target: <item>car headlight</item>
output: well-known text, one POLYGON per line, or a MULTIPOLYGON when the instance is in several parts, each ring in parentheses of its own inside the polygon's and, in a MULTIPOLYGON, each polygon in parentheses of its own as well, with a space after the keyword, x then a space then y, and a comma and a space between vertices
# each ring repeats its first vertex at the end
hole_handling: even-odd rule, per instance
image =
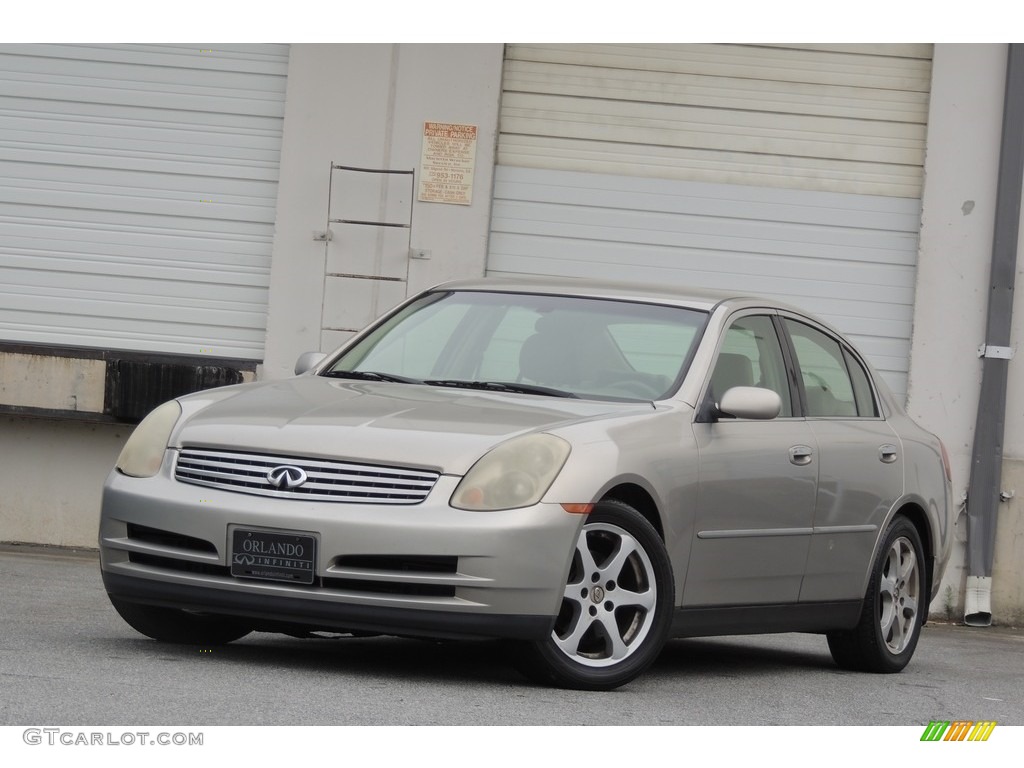
POLYGON ((531 506, 539 502, 558 474, 570 453, 570 444, 563 439, 547 434, 532 434, 512 439, 494 448, 477 461, 457 486, 450 503, 455 508, 476 511, 500 510, 531 506))
POLYGON ((173 400, 161 405, 148 414, 132 433, 121 452, 116 463, 116 468, 122 473, 130 476, 144 478, 153 476, 159 471, 171 432, 181 414, 181 406, 173 400))

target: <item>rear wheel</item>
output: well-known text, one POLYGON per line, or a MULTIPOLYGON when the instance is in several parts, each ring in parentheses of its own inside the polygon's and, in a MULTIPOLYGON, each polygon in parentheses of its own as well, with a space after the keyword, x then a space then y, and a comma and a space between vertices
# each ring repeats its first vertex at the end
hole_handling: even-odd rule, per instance
POLYGON ((623 685, 638 676, 657 658, 669 634, 674 594, 672 571, 666 550, 655 528, 633 508, 617 501, 600 502, 585 522, 576 544, 560 610, 550 637, 524 647, 519 667, 532 679, 562 687, 589 690, 608 690, 623 685))
POLYGON ((923 549, 918 531, 908 519, 897 516, 888 528, 874 564, 859 623, 853 630, 828 633, 829 649, 838 666, 852 670, 885 673, 899 672, 908 664, 916 648, 927 607, 923 549))
POLYGON ((250 633, 252 628, 231 618, 197 614, 175 609, 123 601, 111 596, 110 600, 117 613, 134 629, 142 634, 159 641, 178 644, 201 645, 220 645, 234 641, 250 633))

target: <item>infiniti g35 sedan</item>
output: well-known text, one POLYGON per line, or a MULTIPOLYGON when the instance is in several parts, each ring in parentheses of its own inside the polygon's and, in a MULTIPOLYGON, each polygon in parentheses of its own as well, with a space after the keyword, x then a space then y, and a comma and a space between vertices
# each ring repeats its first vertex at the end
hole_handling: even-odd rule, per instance
POLYGON ((912 422, 859 352, 830 327, 795 309, 763 299, 594 282, 485 279, 440 285, 408 300, 330 355, 303 354, 294 378, 215 389, 182 397, 157 407, 134 431, 105 484, 99 539, 103 582, 115 609, 138 632, 166 643, 227 643, 253 631, 367 633, 434 638, 495 638, 512 641, 519 668, 533 679, 556 686, 601 690, 623 685, 645 671, 671 637, 797 631, 821 633, 840 668, 895 673, 910 662, 951 548, 950 467, 941 441, 912 422))

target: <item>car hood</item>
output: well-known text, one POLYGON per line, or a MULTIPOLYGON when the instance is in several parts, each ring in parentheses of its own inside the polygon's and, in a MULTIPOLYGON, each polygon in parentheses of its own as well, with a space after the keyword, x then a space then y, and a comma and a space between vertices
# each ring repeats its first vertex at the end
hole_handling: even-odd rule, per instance
POLYGON ((181 398, 184 416, 172 438, 172 446, 217 448, 274 454, 328 458, 436 469, 448 474, 463 475, 484 452, 510 437, 531 431, 548 430, 605 416, 650 412, 651 403, 604 402, 393 383, 348 381, 315 376, 306 376, 282 381, 245 385, 181 398))

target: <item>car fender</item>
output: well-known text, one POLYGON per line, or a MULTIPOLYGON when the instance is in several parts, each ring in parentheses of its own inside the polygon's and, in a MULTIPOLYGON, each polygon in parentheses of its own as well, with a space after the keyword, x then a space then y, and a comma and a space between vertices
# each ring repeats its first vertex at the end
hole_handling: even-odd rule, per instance
POLYGON ((939 505, 933 500, 927 500, 917 493, 909 493, 903 495, 893 503, 877 530, 870 560, 866 563, 862 584, 861 592, 866 593, 875 561, 885 532, 897 515, 904 514, 914 522, 921 534, 922 543, 926 545, 927 571, 929 587, 929 602, 937 596, 939 585, 951 549, 950 536, 943 536, 940 522, 943 518, 939 505))
POLYGON ((674 566, 676 595, 682 595, 694 528, 698 489, 698 464, 697 447, 689 426, 693 414, 690 408, 666 407, 676 413, 652 413, 652 419, 631 422, 595 421, 552 432, 572 441, 574 448, 560 474, 544 497, 545 502, 561 504, 593 504, 604 498, 616 498, 635 507, 652 522, 662 535, 674 566))

